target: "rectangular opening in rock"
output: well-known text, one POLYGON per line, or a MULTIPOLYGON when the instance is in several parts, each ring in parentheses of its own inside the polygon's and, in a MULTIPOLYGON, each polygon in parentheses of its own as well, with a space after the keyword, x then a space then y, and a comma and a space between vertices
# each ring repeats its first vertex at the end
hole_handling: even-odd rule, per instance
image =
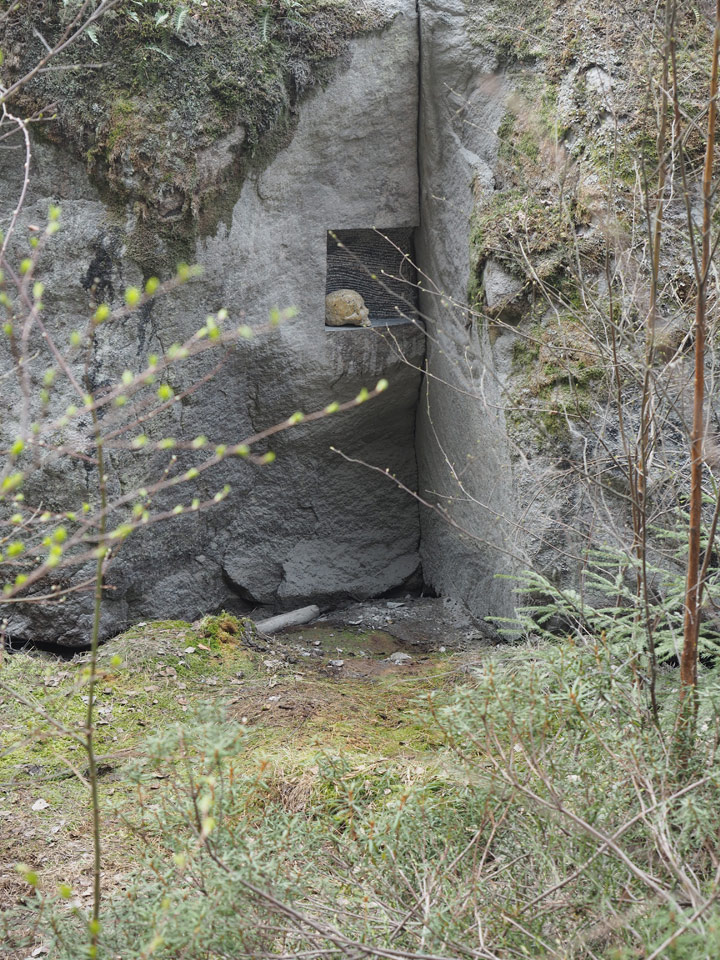
MULTIPOLYGON (((374 326, 412 322, 417 317, 417 276, 414 262, 413 228, 392 228, 388 229, 362 229, 329 231, 327 237, 327 257, 326 296, 338 290, 353 290, 361 295, 369 312, 369 323, 374 326)), ((356 329, 357 319, 346 325, 328 326, 328 329, 356 329)))

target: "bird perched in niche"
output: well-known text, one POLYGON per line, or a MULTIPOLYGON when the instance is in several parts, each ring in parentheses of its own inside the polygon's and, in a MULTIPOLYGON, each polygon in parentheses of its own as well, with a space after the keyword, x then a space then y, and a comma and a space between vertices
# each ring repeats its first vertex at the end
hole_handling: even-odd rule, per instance
POLYGON ((327 326, 370 326, 369 311, 360 293, 351 289, 341 289, 332 292, 326 296, 325 307, 325 322, 327 326))

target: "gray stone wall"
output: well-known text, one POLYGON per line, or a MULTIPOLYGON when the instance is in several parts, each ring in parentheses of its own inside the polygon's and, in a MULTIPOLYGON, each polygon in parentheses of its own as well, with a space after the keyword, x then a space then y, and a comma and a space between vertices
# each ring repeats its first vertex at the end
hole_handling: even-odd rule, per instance
MULTIPOLYGON (((392 338, 380 328, 325 332, 324 315, 327 230, 418 225, 417 167, 417 25, 414 4, 400 0, 388 28, 354 41, 334 80, 306 100, 292 140, 263 171, 246 180, 229 222, 198 243, 195 259, 204 266, 204 277, 140 315, 102 331, 92 373, 96 383, 110 381, 126 368, 140 370, 148 353, 185 338, 202 324, 206 312, 226 307, 233 323, 265 324, 272 308, 296 307, 295 319, 235 352, 214 380, 177 407, 167 431, 182 439, 204 434, 213 442, 236 442, 298 410, 312 411, 335 399, 346 400, 384 376, 391 386, 378 400, 314 426, 302 426, 273 444, 278 460, 267 468, 236 461, 226 463, 197 493, 201 496, 231 482, 232 495, 217 509, 154 527, 131 538, 110 566, 103 625, 106 637, 138 619, 157 617, 190 618, 223 606, 242 611, 260 604, 287 608, 312 599, 324 603, 381 594, 418 575, 420 530, 417 504, 381 474, 347 462, 329 448, 390 471, 411 488, 416 487, 415 416, 425 340, 412 325, 392 327, 392 338)), ((87 277, 101 276, 103 298, 119 304, 126 284, 142 282, 142 264, 132 260, 123 246, 124 229, 138 213, 128 208, 125 225, 104 204, 78 166, 53 148, 36 144, 32 195, 23 214, 26 221, 44 220, 49 202, 62 202, 64 228, 56 240, 48 276, 47 315, 55 330, 65 335, 93 310, 87 277)), ((13 636, 74 645, 88 642, 89 598, 76 593, 62 606, 17 611, 8 627, 13 636)), ((92 476, 80 468, 41 478, 42 497, 66 509, 92 492, 92 476)), ((112 464, 127 483, 145 483, 147 465, 129 453, 112 464)), ((178 373, 178 389, 207 371, 209 361, 196 358, 178 373)), ((14 198, 14 170, 11 157, 1 201, 6 211, 14 198)))
POLYGON ((489 343, 481 326, 468 317, 466 307, 470 268, 470 227, 475 196, 493 191, 498 127, 506 109, 507 83, 495 60, 469 41, 464 0, 422 0, 420 7, 421 43, 421 104, 419 150, 421 185, 421 229, 418 240, 418 256, 424 277, 420 305, 428 326, 427 373, 418 410, 417 445, 421 496, 432 506, 421 511, 421 554, 425 581, 441 593, 464 600, 476 615, 508 616, 513 610, 512 583, 496 575, 511 572, 518 545, 513 479, 504 422, 502 392, 489 343))
MULTIPOLYGON (((214 443, 235 443, 299 410, 310 411, 387 378, 391 387, 377 401, 276 438, 276 463, 263 468, 238 461, 225 463, 197 492, 204 497, 228 482, 233 492, 219 508, 153 528, 131 538, 109 568, 103 626, 105 637, 143 618, 193 618, 212 609, 286 608, 313 601, 325 604, 376 595, 421 580, 438 593, 463 600, 477 616, 512 614, 512 582, 496 575, 512 573, 522 556, 524 536, 504 421, 502 377, 483 328, 467 312, 472 209, 478 197, 494 191, 498 127, 506 109, 509 83, 496 59, 469 40, 463 0, 389 0, 390 25, 354 41, 332 80, 305 100, 290 142, 261 170, 246 177, 233 210, 214 233, 197 240, 194 259, 204 267, 204 278, 102 333, 91 371, 96 383, 111 382, 125 369, 140 370, 148 353, 184 339, 202 324, 206 312, 227 308, 232 322, 263 326, 274 308, 296 307, 297 317, 237 350, 214 379, 173 411, 163 429, 182 440, 204 434, 214 443), (412 232, 420 275, 419 313, 427 327, 427 338, 419 325, 327 330, 324 325, 328 231, 370 230, 375 227, 412 232), (340 457, 331 446, 364 463, 388 471, 426 502, 424 507, 386 476, 340 457)), ((23 217, 42 222, 49 202, 62 202, 64 224, 46 280, 49 322, 63 336, 92 311, 94 277, 101 278, 96 297, 120 304, 125 285, 143 282, 146 265, 130 256, 124 238, 134 236, 141 211, 107 206, 77 164, 56 148, 36 144, 32 193, 23 217)), ((73 645, 87 642, 90 604, 78 593, 62 607, 16 612, 9 631, 18 636, 73 645)), ((92 474, 80 467, 35 479, 45 500, 66 509, 93 490, 92 474)), ((113 474, 128 484, 145 484, 151 473, 142 458, 117 454, 113 474)), ((18 167, 6 156, 0 204, 6 216, 17 191, 18 167)), ((210 361, 195 359, 177 372, 176 390, 207 373, 210 361)), ((227 166, 229 137, 206 156, 208 176, 227 166)))

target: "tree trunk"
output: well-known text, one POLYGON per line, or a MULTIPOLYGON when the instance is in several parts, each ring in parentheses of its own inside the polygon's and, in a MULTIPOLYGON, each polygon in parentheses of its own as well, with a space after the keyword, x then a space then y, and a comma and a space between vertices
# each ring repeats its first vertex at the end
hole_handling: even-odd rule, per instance
POLYGON ((683 699, 697 687, 698 637, 703 583, 700 577, 701 522, 703 463, 703 444, 705 429, 704 396, 704 368, 706 328, 707 284, 710 266, 711 246, 712 185, 717 111, 718 73, 718 53, 720 49, 720 0, 716 0, 715 26, 713 39, 710 96, 708 114, 706 148, 702 187, 703 207, 702 238, 702 257, 697 283, 695 322, 695 366, 693 416, 691 449, 690 519, 684 625, 684 639, 680 670, 683 699))

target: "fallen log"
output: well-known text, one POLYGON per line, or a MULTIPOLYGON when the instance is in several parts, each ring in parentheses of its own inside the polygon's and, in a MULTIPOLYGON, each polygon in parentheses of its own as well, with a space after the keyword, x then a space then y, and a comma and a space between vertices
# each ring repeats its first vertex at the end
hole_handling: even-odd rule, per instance
POLYGON ((266 634, 274 634, 288 627, 300 625, 310 622, 320 615, 320 610, 318 606, 314 605, 310 605, 287 613, 281 614, 265 620, 257 622, 256 626, 258 630, 266 634))

